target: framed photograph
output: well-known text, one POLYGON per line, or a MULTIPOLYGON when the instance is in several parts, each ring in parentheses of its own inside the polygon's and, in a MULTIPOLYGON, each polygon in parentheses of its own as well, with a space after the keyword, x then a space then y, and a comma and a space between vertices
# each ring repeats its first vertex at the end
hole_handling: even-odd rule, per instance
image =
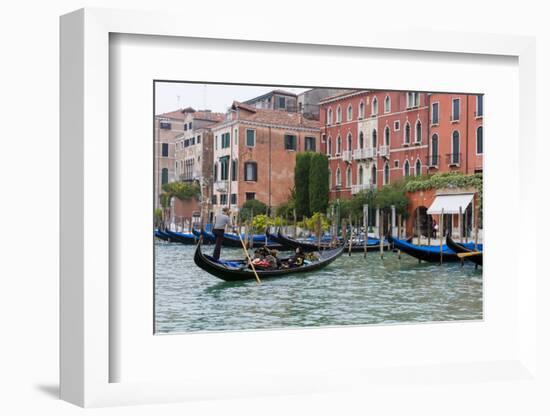
POLYGON ((61 397, 83 407, 112 405, 369 389, 383 395, 389 383, 402 390, 416 383, 429 390, 437 383, 536 383, 536 262, 528 248, 537 237, 529 207, 537 203, 528 174, 530 150, 519 144, 523 137, 534 136, 534 93, 534 39, 474 34, 406 34, 394 28, 381 36, 345 32, 329 38, 319 28, 299 38, 258 29, 250 38, 233 35, 229 27, 208 28, 192 22, 182 28, 178 15, 86 9, 61 17, 61 397), (503 227, 513 214, 518 228, 503 227))

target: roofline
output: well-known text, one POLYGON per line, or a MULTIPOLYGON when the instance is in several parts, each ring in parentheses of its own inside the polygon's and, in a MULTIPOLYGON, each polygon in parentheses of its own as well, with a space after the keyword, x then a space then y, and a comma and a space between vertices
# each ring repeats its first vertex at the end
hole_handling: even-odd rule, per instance
POLYGON ((315 127, 296 126, 277 124, 269 123, 254 121, 243 119, 239 119, 235 120, 231 120, 220 124, 216 126, 211 126, 210 130, 214 131, 220 129, 229 127, 239 123, 256 126, 291 130, 304 131, 309 131, 319 133, 321 133, 321 127, 315 127))
POLYGON ((318 102, 319 105, 337 101, 355 96, 365 94, 370 92, 372 90, 354 90, 353 92, 345 93, 326 98, 318 102))

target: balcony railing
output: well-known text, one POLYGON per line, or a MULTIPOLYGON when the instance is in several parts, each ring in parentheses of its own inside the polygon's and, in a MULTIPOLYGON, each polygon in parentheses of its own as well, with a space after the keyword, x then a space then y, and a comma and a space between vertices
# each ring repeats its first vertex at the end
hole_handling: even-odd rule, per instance
POLYGON ((426 157, 426 164, 428 167, 429 168, 438 168, 440 164, 440 156, 435 154, 434 155, 430 155, 426 157))
POLYGON ((356 149, 353 151, 353 159, 357 160, 368 159, 373 159, 375 156, 375 148, 369 147, 368 148, 364 148, 356 149))
POLYGON ((351 192, 352 194, 356 194, 362 191, 366 191, 367 190, 372 189, 376 186, 375 185, 368 183, 370 184, 362 184, 352 185, 351 188, 351 192))
POLYGON ((352 158, 352 151, 348 150, 342 152, 342 157, 343 161, 347 162, 351 162, 352 158))
POLYGON ((446 155, 446 163, 450 166, 460 166, 461 158, 461 153, 450 153, 446 155))
POLYGON ((220 181, 216 181, 214 184, 214 188, 217 192, 226 193, 228 192, 228 181, 226 180, 222 180, 220 181))
POLYGON ((381 157, 389 158, 390 154, 390 146, 383 145, 385 146, 380 146, 380 148, 379 153, 381 157))

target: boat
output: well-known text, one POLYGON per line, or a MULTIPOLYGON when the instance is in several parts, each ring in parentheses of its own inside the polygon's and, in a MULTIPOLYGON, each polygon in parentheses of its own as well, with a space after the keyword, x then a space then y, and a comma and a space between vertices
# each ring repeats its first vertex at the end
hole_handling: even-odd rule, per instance
MULTIPOLYGON (((318 245, 312 243, 300 241, 289 237, 282 234, 280 230, 278 230, 277 234, 272 234, 266 231, 266 235, 268 239, 291 249, 294 250, 300 246, 304 252, 310 252, 319 251, 318 245)), ((320 249, 328 247, 328 245, 322 243, 320 249)))
MULTIPOLYGON (((253 247, 256 248, 268 245, 269 248, 274 248, 280 250, 284 249, 283 245, 279 244, 275 241, 268 239, 267 240, 265 235, 254 235, 253 240, 253 247)), ((224 237, 223 239, 222 246, 227 247, 242 248, 241 240, 237 234, 224 233, 224 237)), ((205 230, 202 230, 202 235, 205 240, 215 243, 216 238, 214 234, 205 230)), ((245 241, 245 235, 241 234, 241 238, 245 241)))
MULTIPOLYGON (((390 236, 389 235, 388 240, 397 249, 416 258, 429 262, 453 262, 460 261, 460 259, 455 251, 450 248, 445 244, 442 247, 442 251, 439 245, 435 246, 423 246, 415 245, 404 240, 397 239, 390 236)), ((473 250, 473 243, 464 244, 464 247, 473 250)))
POLYGON ((197 239, 193 234, 176 232, 167 229, 163 231, 166 234, 170 237, 173 242, 177 242, 177 243, 193 245, 196 243, 197 239))
POLYGON ((163 231, 159 229, 155 229, 154 236, 164 241, 171 242, 172 242, 172 239, 168 234, 163 231))
POLYGON ((458 243, 453 240, 449 234, 446 238, 446 243, 448 247, 457 253, 471 253, 473 254, 463 257, 471 262, 475 263, 476 265, 483 266, 483 244, 473 244, 474 247, 470 248, 471 242, 467 245, 458 243))
MULTIPOLYGON (((229 282, 255 279, 255 275, 253 270, 247 267, 247 260, 217 260, 201 251, 202 241, 200 239, 195 251, 194 261, 197 266, 209 273, 221 279, 229 282)), ((343 252, 344 248, 341 246, 337 248, 325 250, 320 253, 320 260, 307 263, 299 267, 285 269, 265 270, 255 269, 260 279, 264 279, 314 271, 326 267, 340 256, 343 252)), ((287 259, 281 258, 282 262, 287 259)))
MULTIPOLYGON (((292 249, 295 249, 300 246, 304 252, 309 252, 322 250, 331 248, 330 242, 321 240, 320 248, 315 242, 308 242, 315 240, 303 241, 294 239, 284 235, 279 231, 277 235, 267 233, 268 237, 273 240, 292 249)), ((380 240, 378 239, 369 237, 367 243, 367 252, 380 250, 380 240)), ((352 252, 364 252, 365 247, 363 241, 352 243, 352 252)), ((383 250, 387 250, 389 246, 386 240, 383 244, 383 250)), ((347 242, 344 246, 344 251, 348 252, 350 251, 347 242)), ((339 239, 339 245, 341 245, 341 239, 339 239)))

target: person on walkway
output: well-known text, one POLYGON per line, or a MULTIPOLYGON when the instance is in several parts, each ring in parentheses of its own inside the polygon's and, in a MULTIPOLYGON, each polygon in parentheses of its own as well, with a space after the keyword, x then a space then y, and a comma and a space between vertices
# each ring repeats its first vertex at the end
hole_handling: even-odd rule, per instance
POLYGON ((226 226, 228 225, 231 226, 231 220, 230 215, 231 213, 229 207, 224 207, 221 214, 216 215, 214 219, 213 233, 216 238, 215 242, 215 246, 213 254, 213 258, 217 261, 220 257, 220 254, 226 226))

